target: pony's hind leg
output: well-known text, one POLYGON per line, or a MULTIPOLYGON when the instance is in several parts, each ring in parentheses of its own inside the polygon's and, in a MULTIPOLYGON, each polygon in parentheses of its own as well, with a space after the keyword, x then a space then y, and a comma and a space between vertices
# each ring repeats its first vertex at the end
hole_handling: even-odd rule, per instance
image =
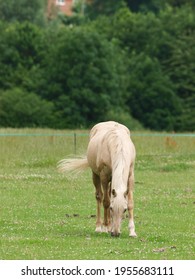
POLYGON ((93 182, 96 190, 95 195, 97 203, 97 215, 96 226, 96 230, 94 231, 98 232, 102 232, 102 228, 101 213, 101 207, 103 195, 101 187, 101 183, 100 178, 98 175, 93 172, 93 182))
POLYGON ((103 187, 104 195, 103 203, 104 209, 104 214, 103 231, 105 232, 109 232, 111 231, 110 214, 110 189, 111 185, 107 176, 101 174, 101 182, 103 187))
POLYGON ((128 195, 128 203, 129 219, 129 236, 131 237, 135 237, 137 236, 135 231, 134 218, 133 210, 134 210, 133 192, 134 178, 134 173, 133 170, 131 174, 130 175, 129 180, 129 184, 128 188, 129 186, 128 195))

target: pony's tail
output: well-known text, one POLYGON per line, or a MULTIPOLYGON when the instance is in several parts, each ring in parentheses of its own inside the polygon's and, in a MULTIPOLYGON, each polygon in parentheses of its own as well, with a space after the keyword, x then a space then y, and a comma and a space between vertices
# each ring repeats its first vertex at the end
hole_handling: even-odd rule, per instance
POLYGON ((77 158, 69 159, 64 159, 60 161, 59 162, 57 166, 59 172, 66 173, 70 172, 79 173, 83 171, 89 167, 89 165, 86 157, 82 158, 75 159, 77 158))

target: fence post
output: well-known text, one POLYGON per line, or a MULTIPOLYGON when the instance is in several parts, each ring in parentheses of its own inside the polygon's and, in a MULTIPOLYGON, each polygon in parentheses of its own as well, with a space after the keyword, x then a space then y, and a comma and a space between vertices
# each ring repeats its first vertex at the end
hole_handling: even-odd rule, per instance
POLYGON ((75 156, 77 152, 77 137, 75 132, 74 134, 74 152, 75 156))

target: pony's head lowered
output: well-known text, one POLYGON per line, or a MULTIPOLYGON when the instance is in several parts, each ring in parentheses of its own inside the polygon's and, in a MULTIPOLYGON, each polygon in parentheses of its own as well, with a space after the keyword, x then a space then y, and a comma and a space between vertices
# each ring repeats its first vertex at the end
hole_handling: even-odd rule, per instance
POLYGON ((127 209, 127 191, 123 192, 119 191, 118 192, 114 189, 112 189, 111 194, 110 212, 111 220, 111 236, 118 237, 119 237, 120 234, 121 222, 123 218, 123 215, 127 209))

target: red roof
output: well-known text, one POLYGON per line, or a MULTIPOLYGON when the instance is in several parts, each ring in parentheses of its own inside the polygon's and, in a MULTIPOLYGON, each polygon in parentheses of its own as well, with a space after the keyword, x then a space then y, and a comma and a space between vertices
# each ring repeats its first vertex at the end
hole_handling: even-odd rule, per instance
POLYGON ((54 16, 59 12, 61 12, 67 15, 72 15, 72 9, 74 0, 48 0, 48 7, 47 12, 48 18, 52 18, 54 16))

